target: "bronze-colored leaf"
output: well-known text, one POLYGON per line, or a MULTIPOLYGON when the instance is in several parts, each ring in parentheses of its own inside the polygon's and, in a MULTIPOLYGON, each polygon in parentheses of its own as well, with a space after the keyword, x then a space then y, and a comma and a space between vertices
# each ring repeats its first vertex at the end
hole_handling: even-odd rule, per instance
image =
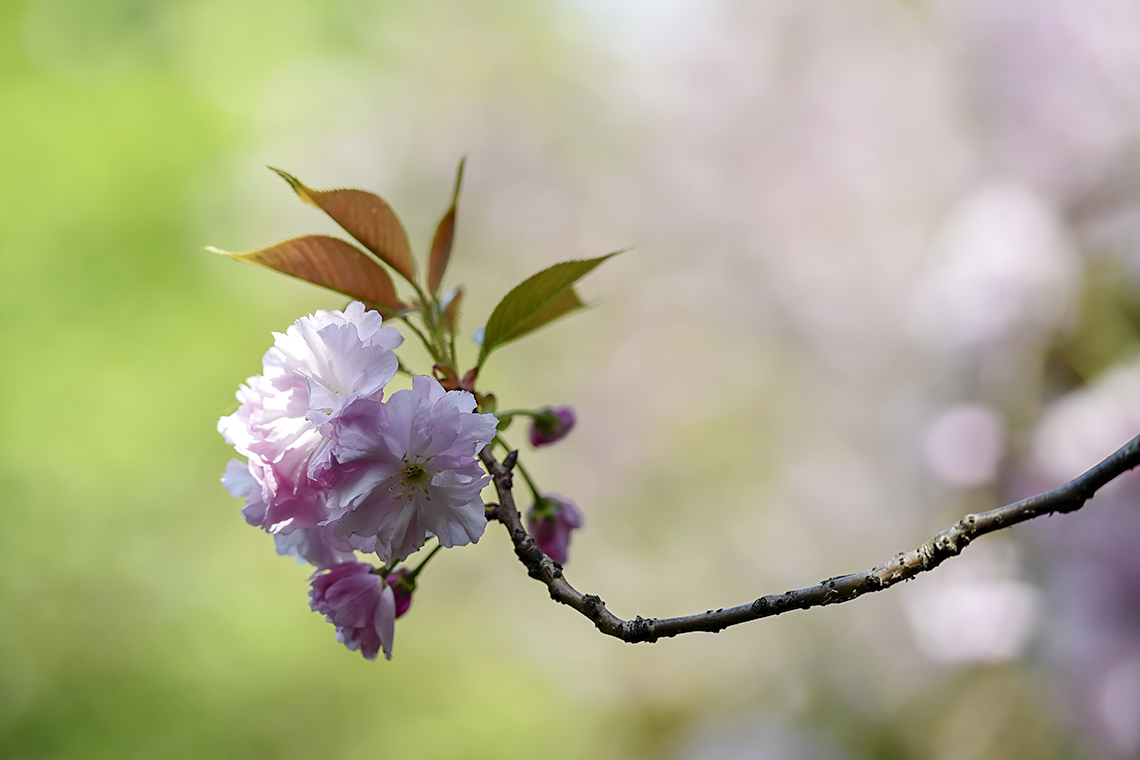
POLYGON ((291 239, 269 247, 245 253, 233 253, 210 247, 206 249, 242 261, 257 264, 335 291, 375 306, 387 317, 407 307, 398 298, 390 274, 369 256, 344 240, 328 236, 311 235, 291 239))
POLYGON ((415 265, 406 231, 394 212, 382 198, 367 191, 348 189, 317 191, 310 189, 294 177, 279 169, 269 167, 291 185, 299 197, 321 209, 366 248, 412 283, 415 278, 415 265))
POLYGON ((446 305, 443 310, 443 319, 445 326, 454 331, 457 327, 460 313, 461 305, 465 291, 462 286, 458 286, 449 292, 450 299, 445 296, 446 305))
POLYGON ((466 156, 460 160, 457 170, 450 207, 439 223, 431 247, 428 270, 428 289, 431 294, 437 294, 450 258, 456 222, 457 202, 465 166, 466 156))

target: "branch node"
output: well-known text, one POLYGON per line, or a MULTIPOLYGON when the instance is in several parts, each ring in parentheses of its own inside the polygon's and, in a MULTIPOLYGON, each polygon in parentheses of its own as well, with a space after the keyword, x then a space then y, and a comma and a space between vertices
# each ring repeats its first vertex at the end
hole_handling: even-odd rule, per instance
POLYGON ((1093 494, 1094 489, 1086 487, 1077 488, 1077 493, 1072 497, 1063 501, 1055 508, 1055 512, 1065 514, 1075 511, 1081 508, 1093 494))
POLYGON ((959 546, 958 540, 960 536, 953 531, 950 531, 937 536, 934 543, 936 549, 951 556, 959 555, 963 547, 959 546))
POLYGON ((623 638, 630 643, 638 643, 642 642, 653 643, 657 641, 658 637, 652 634, 652 626, 655 621, 651 619, 647 619, 637 615, 635 619, 623 625, 623 638))

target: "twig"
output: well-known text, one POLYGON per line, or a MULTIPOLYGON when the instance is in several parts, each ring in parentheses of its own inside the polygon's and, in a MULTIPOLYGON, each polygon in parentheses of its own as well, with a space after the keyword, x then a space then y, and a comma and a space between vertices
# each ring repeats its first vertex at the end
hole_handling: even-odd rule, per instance
POLYGON ((931 569, 959 553, 976 538, 1046 514, 1071 512, 1081 508, 1100 487, 1140 464, 1140 435, 1097 465, 1059 488, 986 512, 969 514, 914 550, 900 554, 878 566, 862 572, 830 578, 810 587, 761 597, 747 604, 674 618, 624 620, 612 614, 598 596, 580 593, 563 576, 562 567, 541 551, 527 533, 513 499, 512 467, 516 451, 500 464, 487 446, 479 455, 493 480, 501 503, 487 506, 487 517, 503 523, 509 534, 517 556, 527 569, 529 575, 547 585, 551 598, 582 613, 603 633, 630 643, 647 642, 696 631, 719 632, 727 627, 795 610, 846 602, 871 592, 883 590, 931 569))

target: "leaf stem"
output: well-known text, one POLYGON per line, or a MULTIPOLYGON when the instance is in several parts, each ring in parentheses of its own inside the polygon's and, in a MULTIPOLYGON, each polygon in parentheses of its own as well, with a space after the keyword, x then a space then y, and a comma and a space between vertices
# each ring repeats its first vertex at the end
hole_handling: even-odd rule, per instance
POLYGON ((434 360, 438 360, 437 353, 426 335, 409 320, 405 314, 399 314, 398 318, 411 329, 432 356, 434 360))
POLYGON ((408 279, 418 296, 420 307, 418 311, 424 323, 424 327, 431 339, 430 340, 422 333, 418 333, 421 340, 425 344, 435 363, 453 363, 448 356, 447 348, 440 331, 440 321, 435 318, 438 307, 436 299, 430 296, 414 280, 408 279))
MULTIPOLYGON (((447 331, 451 356, 452 361, 458 372, 458 362, 456 346, 456 337, 457 325, 450 325, 448 328, 445 324, 447 331)), ((441 322, 443 320, 441 314, 441 322)))

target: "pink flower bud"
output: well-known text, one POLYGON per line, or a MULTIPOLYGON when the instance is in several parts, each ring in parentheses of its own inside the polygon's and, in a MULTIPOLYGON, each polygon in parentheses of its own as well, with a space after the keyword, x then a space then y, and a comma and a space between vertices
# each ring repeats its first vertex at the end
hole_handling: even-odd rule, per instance
POLYGON ((577 506, 571 501, 556 494, 547 494, 528 510, 527 517, 528 529, 538 548, 559 564, 566 564, 568 560, 568 548, 572 531, 582 527, 585 519, 577 506))
POLYGON ((567 406, 547 408, 534 417, 529 436, 531 444, 536 448, 554 443, 569 434, 576 422, 576 417, 572 408, 567 406))
POLYGON ((375 573, 371 565, 352 561, 333 565, 311 576, 310 605, 312 609, 325 615, 327 620, 335 626, 338 640, 351 650, 359 650, 366 659, 373 660, 382 648, 387 659, 391 658, 396 606, 393 588, 375 573))
POLYGON ((387 583, 393 590, 395 602, 395 615, 397 619, 403 616, 410 607, 415 586, 415 580, 411 571, 405 568, 398 568, 387 576, 387 583))

